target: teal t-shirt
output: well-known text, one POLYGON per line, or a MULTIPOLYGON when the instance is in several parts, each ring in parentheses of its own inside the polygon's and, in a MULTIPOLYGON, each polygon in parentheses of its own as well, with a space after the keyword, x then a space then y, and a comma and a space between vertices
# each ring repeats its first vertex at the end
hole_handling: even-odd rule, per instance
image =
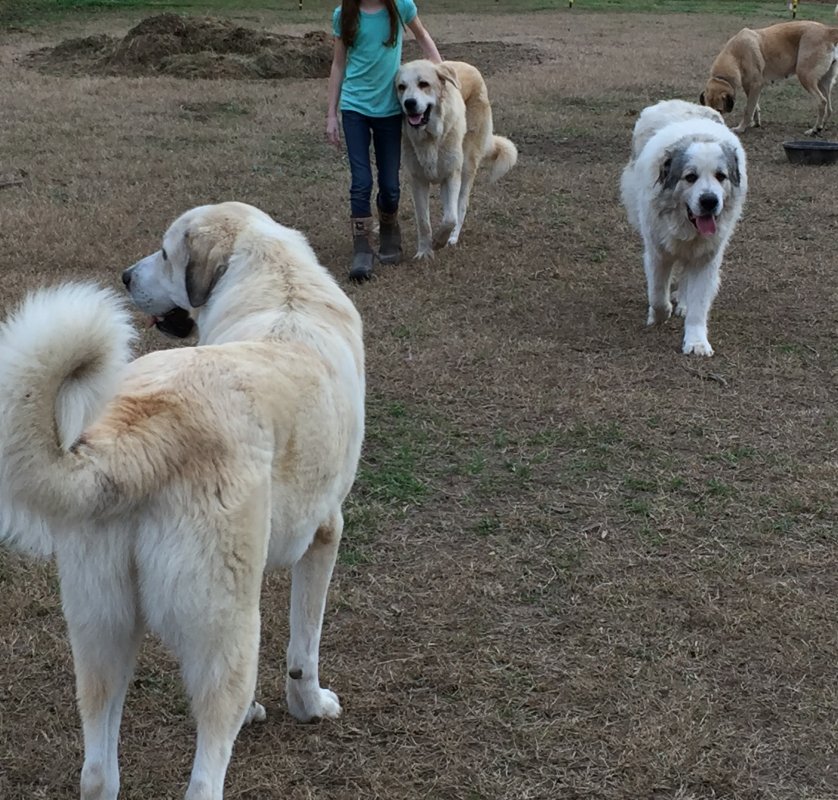
MULTIPOLYGON (((358 28, 353 46, 348 49, 339 107, 341 111, 349 110, 373 117, 382 117, 395 115, 401 112, 394 83, 401 61, 403 37, 403 27, 413 21, 418 12, 414 0, 396 0, 396 7, 400 18, 395 45, 391 48, 386 44, 390 35, 389 16, 385 8, 371 14, 360 11, 358 28)), ((333 13, 333 32, 336 37, 340 36, 340 6, 333 13)))

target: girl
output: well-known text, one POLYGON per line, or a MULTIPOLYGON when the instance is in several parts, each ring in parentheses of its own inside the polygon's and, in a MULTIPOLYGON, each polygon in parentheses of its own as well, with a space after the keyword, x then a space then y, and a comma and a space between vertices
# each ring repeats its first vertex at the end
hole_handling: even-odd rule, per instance
POLYGON ((373 253, 370 241, 372 222, 370 201, 373 185, 369 148, 372 139, 378 172, 379 260, 383 263, 399 263, 402 253, 398 214, 402 115, 394 84, 401 60, 403 27, 410 28, 426 58, 440 64, 441 59, 435 44, 419 20, 414 0, 343 0, 333 13, 334 53, 329 80, 326 137, 336 147, 341 147, 337 112, 340 107, 351 172, 350 196, 353 251, 350 279, 358 281, 370 279, 373 267, 373 253))

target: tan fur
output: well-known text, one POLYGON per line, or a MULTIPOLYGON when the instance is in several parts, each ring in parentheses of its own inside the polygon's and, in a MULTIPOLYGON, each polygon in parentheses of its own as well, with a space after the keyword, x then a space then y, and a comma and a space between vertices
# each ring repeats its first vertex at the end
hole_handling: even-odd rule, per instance
POLYGON ((403 144, 403 161, 410 176, 418 233, 417 258, 430 257, 435 249, 457 243, 468 207, 472 186, 478 169, 485 160, 492 164, 490 180, 499 180, 517 161, 517 149, 509 139, 494 135, 492 113, 486 86, 481 74, 474 66, 463 62, 449 61, 436 65, 425 59, 404 64, 396 77, 397 90, 405 113, 403 144), (432 183, 440 183, 443 208, 442 222, 431 234, 429 188, 432 183), (412 127, 407 103, 411 98, 417 100, 420 108, 431 107, 426 126, 412 127))
POLYGON ((838 29, 811 21, 795 21, 782 23, 759 29, 744 28, 730 39, 712 64, 708 81, 700 99, 701 103, 725 114, 733 110, 736 92, 741 89, 746 97, 746 106, 742 120, 733 130, 739 134, 751 126, 759 127, 761 123, 759 100, 761 91, 766 84, 795 74, 803 87, 817 103, 818 111, 815 125, 805 132, 809 135, 815 135, 821 131, 832 112, 831 93, 838 71, 837 57, 838 29))

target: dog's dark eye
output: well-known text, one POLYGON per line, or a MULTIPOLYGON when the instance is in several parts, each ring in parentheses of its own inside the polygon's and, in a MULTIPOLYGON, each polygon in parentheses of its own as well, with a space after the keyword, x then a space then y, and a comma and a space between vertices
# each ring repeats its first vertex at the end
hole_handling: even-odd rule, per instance
POLYGON ((698 180, 698 176, 695 174, 689 174, 684 176, 684 180, 689 184, 693 184, 698 180))
POLYGON ((424 89, 429 88, 430 84, 426 81, 419 81, 418 84, 419 88, 424 89))
POLYGON ((718 172, 715 176, 718 182, 722 183, 723 182, 727 179, 727 175, 722 172, 718 172))
POLYGON ((161 251, 162 257, 164 261, 167 260, 167 254, 165 248, 162 248, 161 251))
POLYGON ((406 87, 407 86, 403 83, 399 83, 397 87, 398 91, 401 92, 405 91, 406 87))

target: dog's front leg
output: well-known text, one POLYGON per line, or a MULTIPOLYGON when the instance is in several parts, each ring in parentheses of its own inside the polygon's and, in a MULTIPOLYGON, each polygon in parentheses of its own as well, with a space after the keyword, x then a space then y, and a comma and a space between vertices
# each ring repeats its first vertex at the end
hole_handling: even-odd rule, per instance
POLYGON ((721 254, 707 265, 684 270, 679 287, 679 297, 683 297, 686 307, 683 347, 683 353, 707 356, 712 356, 714 352, 708 340, 708 318, 710 307, 718 291, 720 276, 721 254))
POLYGON ((741 123, 732 129, 734 133, 742 133, 752 125, 758 127, 761 125, 761 119, 759 107, 759 102, 762 86, 755 86, 746 92, 746 106, 741 123))
POLYGON ((647 326, 657 325, 666 321, 672 315, 672 306, 670 296, 670 289, 673 263, 671 257, 660 251, 653 243, 647 243, 644 252, 644 266, 647 282, 648 309, 647 320, 647 326))
POLYGON ((330 580, 336 559, 343 528, 343 518, 339 509, 328 521, 319 527, 307 551, 292 569, 290 620, 290 634, 287 656, 288 676, 286 682, 286 696, 290 713, 298 720, 305 722, 323 718, 336 718, 342 713, 338 697, 332 690, 320 688, 319 679, 319 647, 324 609, 330 580))
POLYGON ((422 178, 414 176, 411 181, 411 186, 414 205, 417 234, 417 251, 415 255, 416 259, 428 258, 433 256, 429 200, 430 190, 429 184, 422 178))
POLYGON ((458 204, 462 178, 461 172, 458 168, 441 184, 441 199, 443 207, 443 217, 441 223, 434 232, 433 239, 433 249, 440 249, 446 245, 457 224, 458 216, 458 204))

